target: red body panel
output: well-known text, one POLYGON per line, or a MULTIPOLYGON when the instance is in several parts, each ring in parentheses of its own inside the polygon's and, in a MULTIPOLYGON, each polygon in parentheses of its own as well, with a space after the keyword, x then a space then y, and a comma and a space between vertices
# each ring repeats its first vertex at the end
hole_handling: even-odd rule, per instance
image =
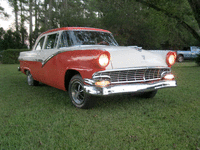
POLYGON ((110 54, 106 51, 98 50, 76 50, 74 51, 68 51, 60 53, 52 58, 51 58, 43 67, 41 62, 33 61, 20 61, 20 63, 21 71, 24 72, 24 70, 29 70, 31 73, 34 79, 38 81, 48 85, 62 90, 66 90, 65 87, 65 74, 69 69, 78 71, 84 80, 84 78, 92 78, 93 73, 104 70, 106 69, 104 68, 99 67, 98 62, 99 55, 105 53, 108 55, 110 54))

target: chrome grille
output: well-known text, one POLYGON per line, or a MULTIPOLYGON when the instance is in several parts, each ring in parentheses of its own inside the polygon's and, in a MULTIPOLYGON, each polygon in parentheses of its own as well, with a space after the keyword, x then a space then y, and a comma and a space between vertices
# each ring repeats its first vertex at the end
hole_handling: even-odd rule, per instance
POLYGON ((98 72, 93 75, 93 78, 98 77, 100 79, 104 76, 109 76, 111 81, 111 83, 118 83, 135 82, 144 82, 148 81, 157 80, 161 79, 161 74, 164 72, 170 72, 170 68, 153 68, 149 69, 149 68, 147 69, 136 69, 124 70, 106 71, 98 72))

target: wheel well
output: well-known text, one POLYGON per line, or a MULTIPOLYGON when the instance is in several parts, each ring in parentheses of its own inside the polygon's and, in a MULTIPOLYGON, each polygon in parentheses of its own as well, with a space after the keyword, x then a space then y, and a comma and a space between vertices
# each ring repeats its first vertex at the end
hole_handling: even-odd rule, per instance
POLYGON ((65 89, 68 90, 69 83, 72 77, 77 74, 81 74, 77 71, 75 70, 67 70, 65 74, 65 89))
POLYGON ((27 76, 30 71, 27 69, 25 69, 24 72, 27 76))
POLYGON ((183 56, 184 58, 183 54, 178 54, 178 56, 183 56))

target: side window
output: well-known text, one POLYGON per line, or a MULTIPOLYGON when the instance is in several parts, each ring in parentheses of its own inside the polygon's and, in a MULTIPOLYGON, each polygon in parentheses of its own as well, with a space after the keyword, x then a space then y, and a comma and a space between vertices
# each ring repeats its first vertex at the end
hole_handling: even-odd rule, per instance
POLYGON ((37 44, 37 45, 35 49, 36 50, 41 50, 42 49, 45 37, 45 36, 41 38, 37 44))
POLYGON ((59 34, 57 32, 56 34, 52 34, 47 36, 47 41, 46 42, 45 49, 52 49, 56 48, 58 38, 59 34))
POLYGON ((59 48, 64 47, 72 46, 72 42, 69 36, 69 33, 66 31, 64 31, 61 36, 59 44, 59 48))

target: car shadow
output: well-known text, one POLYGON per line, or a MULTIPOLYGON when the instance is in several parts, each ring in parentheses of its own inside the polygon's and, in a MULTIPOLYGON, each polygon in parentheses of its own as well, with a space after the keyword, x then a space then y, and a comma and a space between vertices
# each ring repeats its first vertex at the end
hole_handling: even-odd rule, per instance
POLYGON ((96 106, 95 106, 96 108, 105 107, 114 107, 118 105, 122 106, 131 105, 135 103, 142 103, 146 101, 148 101, 148 99, 140 97, 140 94, 121 94, 117 95, 107 96, 95 97, 96 102, 96 106))
MULTIPOLYGON (((91 96, 92 100, 96 101, 95 102, 95 104, 93 108, 104 108, 122 106, 131 105, 135 103, 142 103, 148 100, 149 99, 142 98, 141 99, 140 94, 118 94, 118 95, 100 96, 91 96)), ((73 107, 75 108, 71 102, 69 95, 67 91, 63 91, 59 89, 52 87, 42 83, 38 83, 40 84, 38 86, 34 86, 34 89, 38 89, 39 87, 39 90, 35 90, 35 93, 36 91, 38 95, 42 95, 41 98, 41 99, 45 97, 47 98, 44 98, 55 105, 59 105, 67 107, 73 107)), ((32 88, 31 90, 33 90, 32 88)))

